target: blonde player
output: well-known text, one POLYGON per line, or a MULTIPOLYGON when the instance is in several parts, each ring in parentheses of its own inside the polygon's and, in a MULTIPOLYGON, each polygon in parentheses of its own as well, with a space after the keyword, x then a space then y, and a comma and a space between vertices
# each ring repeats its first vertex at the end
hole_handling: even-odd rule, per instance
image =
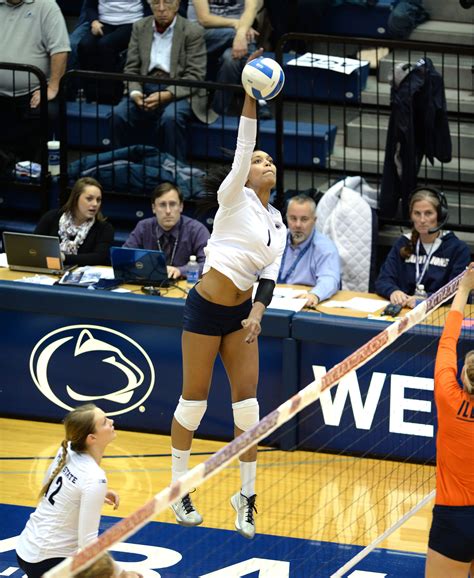
MULTIPOLYGON (((40 495, 40 501, 36 509, 31 515, 18 540, 16 551, 19 565, 29 578, 38 578, 65 558, 76 554, 78 550, 96 538, 98 533, 101 511, 104 501, 117 509, 119 505, 119 495, 108 489, 106 476, 100 465, 106 446, 117 437, 112 420, 106 417, 105 413, 93 404, 86 404, 68 413, 64 421, 65 437, 53 462, 48 469, 40 495)), ((120 578, 137 578, 139 574, 118 570, 120 578)))

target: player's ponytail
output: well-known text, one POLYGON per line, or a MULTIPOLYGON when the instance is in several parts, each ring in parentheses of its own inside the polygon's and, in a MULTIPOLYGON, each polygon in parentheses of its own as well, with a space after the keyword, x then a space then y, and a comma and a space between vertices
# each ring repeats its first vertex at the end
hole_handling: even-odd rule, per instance
POLYGON ((195 218, 200 219, 208 213, 214 210, 218 207, 218 190, 222 183, 229 173, 231 169, 231 167, 227 165, 220 165, 209 170, 206 175, 202 179, 202 183, 204 191, 196 201, 196 207, 195 218))
POLYGON ((67 440, 63 440, 61 444, 62 450, 62 454, 60 459, 56 467, 51 474, 48 480, 44 485, 41 490, 39 494, 39 498, 43 497, 47 492, 53 480, 65 465, 67 457, 67 440))

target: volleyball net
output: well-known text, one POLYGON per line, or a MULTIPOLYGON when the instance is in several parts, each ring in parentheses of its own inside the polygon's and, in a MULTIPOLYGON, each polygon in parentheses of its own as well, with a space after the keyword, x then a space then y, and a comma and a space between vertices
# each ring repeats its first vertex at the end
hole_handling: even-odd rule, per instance
MULTIPOLYGON (((314 547, 314 563, 319 569, 315 576, 341 576, 376 546, 391 547, 390 534, 428 502, 434 491, 434 410, 428 419, 436 347, 448 310, 440 306, 454 296, 460 280, 460 275, 400 319, 389 325, 347 357, 328 370, 315 365, 313 369, 315 379, 295 395, 260 420, 258 424, 223 447, 176 482, 163 489, 131 515, 116 523, 75 556, 66 560, 45 574, 46 578, 73 576, 90 565, 117 542, 125 540, 194 488, 199 488, 197 508, 205 513, 206 526, 219 528, 219 521, 206 514, 217 508, 220 499, 227 502, 238 486, 239 470, 230 463, 273 432, 272 441, 278 442, 278 429, 298 414, 298 431, 307 431, 311 439, 331 427, 337 411, 350 398, 361 406, 356 430, 345 417, 340 419, 332 434, 315 451, 299 451, 306 447, 308 439, 298 439, 298 451, 287 452, 268 450, 259 451, 258 468, 258 502, 262 512, 257 518, 257 532, 318 541, 361 546, 363 552, 354 559, 344 548, 319 555, 314 547), (396 447, 391 447, 389 431, 394 427, 392 409, 374 424, 375 406, 397 398, 396 391, 405 388, 405 377, 418 378, 409 401, 405 401, 406 434, 396 447), (392 376, 390 387, 384 386, 385 375, 377 368, 391 356, 397 361, 397 376, 392 376), (354 395, 354 382, 370 379, 370 389, 363 400, 354 395), (364 444, 374 426, 378 429, 374 440, 364 444)), ((208 547, 200 556, 213 556, 208 547)), ((301 547, 303 540, 295 540, 295 548, 301 547)), ((271 547, 261 554, 271 557, 271 547)), ((220 541, 215 550, 224 547, 220 541)))

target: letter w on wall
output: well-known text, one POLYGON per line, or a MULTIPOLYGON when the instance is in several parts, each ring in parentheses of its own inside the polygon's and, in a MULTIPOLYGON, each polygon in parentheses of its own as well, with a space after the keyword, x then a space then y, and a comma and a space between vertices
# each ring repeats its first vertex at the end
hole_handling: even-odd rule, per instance
MULTIPOLYGON (((356 372, 352 371, 340 380, 338 385, 331 389, 325 391, 321 394, 320 401, 325 425, 339 426, 347 398, 349 397, 354 417, 355 426, 359 429, 369 430, 371 427, 386 377, 385 373, 373 372, 364 405, 356 372)), ((322 377, 327 371, 324 366, 312 365, 315 379, 322 377)))

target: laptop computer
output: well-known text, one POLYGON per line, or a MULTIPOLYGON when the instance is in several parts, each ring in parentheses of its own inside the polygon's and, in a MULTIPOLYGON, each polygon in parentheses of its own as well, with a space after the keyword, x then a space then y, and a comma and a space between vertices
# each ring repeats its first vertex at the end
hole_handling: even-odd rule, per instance
POLYGON ((36 273, 59 274, 63 274, 70 267, 64 267, 61 256, 59 237, 20 233, 16 232, 3 232, 3 244, 7 257, 9 268, 16 271, 23 271, 36 273))
POLYGON ((123 283, 167 287, 169 286, 169 282, 166 264, 166 256, 164 252, 156 250, 142 249, 122 247, 111 247, 111 262, 114 273, 114 277, 123 283))

